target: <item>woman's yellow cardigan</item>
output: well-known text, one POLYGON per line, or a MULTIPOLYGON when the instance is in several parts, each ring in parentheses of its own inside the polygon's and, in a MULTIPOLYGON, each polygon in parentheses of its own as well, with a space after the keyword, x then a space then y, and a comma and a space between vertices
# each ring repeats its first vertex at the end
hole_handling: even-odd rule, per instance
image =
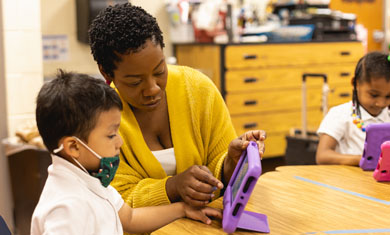
MULTIPOLYGON (((221 179, 221 171, 229 144, 236 136, 227 108, 218 90, 209 78, 203 74, 193 69, 187 67, 168 65, 168 78, 166 90, 171 135, 177 164, 176 173, 178 174, 184 171, 192 165, 206 165, 217 178, 221 179)), ((124 142, 121 148, 120 164, 115 177, 111 184, 117 189, 127 203, 134 208, 155 205, 170 204, 165 187, 168 177, 161 165, 151 152, 147 145, 134 115, 128 104, 121 97, 124 107, 122 112, 121 125, 119 131, 124 142)))

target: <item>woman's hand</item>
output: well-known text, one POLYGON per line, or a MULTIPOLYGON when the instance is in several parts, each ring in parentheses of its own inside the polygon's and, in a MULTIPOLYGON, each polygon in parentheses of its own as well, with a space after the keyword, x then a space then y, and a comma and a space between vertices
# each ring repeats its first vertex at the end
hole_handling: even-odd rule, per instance
POLYGON ((211 219, 209 218, 210 216, 216 218, 222 219, 222 211, 219 209, 208 207, 203 207, 199 208, 191 206, 185 203, 184 204, 184 212, 186 217, 192 219, 201 221, 206 224, 211 224, 211 219))
POLYGON ((228 183, 238 161, 242 153, 247 147, 249 145, 249 141, 253 141, 257 143, 259 151, 260 158, 261 158, 265 150, 264 142, 266 135, 265 131, 261 130, 252 130, 254 131, 249 131, 245 133, 239 137, 231 141, 228 148, 228 153, 224 163, 224 175, 223 179, 224 183, 228 183))
POLYGON ((215 178, 208 168, 206 166, 202 166, 194 165, 189 168, 185 171, 179 174, 168 179, 166 184, 167 192, 169 199, 173 202, 181 200, 192 206, 205 206, 214 196, 213 192, 217 189, 223 189, 223 183, 216 178, 215 178))

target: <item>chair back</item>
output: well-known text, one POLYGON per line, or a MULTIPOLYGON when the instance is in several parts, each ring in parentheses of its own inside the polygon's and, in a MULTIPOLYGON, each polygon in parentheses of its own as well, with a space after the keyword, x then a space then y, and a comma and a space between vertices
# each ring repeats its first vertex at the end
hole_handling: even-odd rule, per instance
POLYGON ((11 233, 6 223, 1 215, 0 216, 0 234, 3 235, 11 235, 11 233))

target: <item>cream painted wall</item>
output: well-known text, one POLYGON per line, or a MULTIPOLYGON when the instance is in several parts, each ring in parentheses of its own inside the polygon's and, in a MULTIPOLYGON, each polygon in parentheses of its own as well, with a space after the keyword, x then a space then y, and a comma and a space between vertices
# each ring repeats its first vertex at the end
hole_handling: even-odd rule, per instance
MULTIPOLYGON (((44 62, 44 76, 53 76, 58 68, 63 68, 70 71, 74 71, 91 74, 99 74, 99 72, 95 62, 90 52, 89 45, 82 43, 77 40, 76 0, 41 0, 42 35, 67 35, 69 42, 69 60, 61 62, 44 62)), ((163 32, 166 46, 165 51, 166 56, 172 56, 172 48, 169 37, 168 15, 165 11, 164 1, 156 0, 151 0, 145 1, 139 0, 137 1, 131 1, 133 5, 141 6, 151 14, 156 17, 163 32)))
POLYGON ((161 30, 162 30, 164 39, 165 46, 164 53, 166 57, 174 55, 173 54, 173 48, 171 44, 171 41, 169 31, 169 17, 166 11, 165 10, 165 5, 164 1, 158 0, 131 0, 130 2, 135 5, 144 8, 145 10, 156 18, 161 30))
MULTIPOLYGON (((2 46, 4 50, 3 54, 4 68, 2 71, 5 83, 5 92, 1 94, 5 95, 6 114, 7 114, 5 123, 7 123, 6 134, 2 128, 2 137, 9 136, 13 136, 17 127, 24 123, 34 121, 35 119, 35 98, 39 90, 43 83, 41 37, 40 0, 2 0, 1 4, 2 26, 1 31, 3 42, 2 46)), ((12 213, 9 208, 12 208, 11 190, 9 186, 9 179, 5 176, 1 176, 0 206, 1 210, 0 213, 4 216, 9 227, 13 228, 12 213)), ((8 164, 4 162, 4 155, 2 151, 0 155, 4 164, 0 164, 0 172, 8 172, 8 164)))
POLYGON ((3 0, 4 47, 5 57, 6 85, 7 108, 8 116, 8 135, 13 136, 17 127, 27 122, 35 121, 35 98, 39 90, 43 83, 42 63, 40 7, 40 0, 3 0))
POLYGON ((62 68, 71 71, 92 74, 98 74, 99 72, 95 62, 90 52, 89 45, 81 43, 77 40, 76 9, 76 0, 41 0, 41 13, 42 35, 65 35, 68 37, 69 47, 69 60, 60 62, 45 61, 43 63, 44 76, 53 76, 58 68, 62 68))

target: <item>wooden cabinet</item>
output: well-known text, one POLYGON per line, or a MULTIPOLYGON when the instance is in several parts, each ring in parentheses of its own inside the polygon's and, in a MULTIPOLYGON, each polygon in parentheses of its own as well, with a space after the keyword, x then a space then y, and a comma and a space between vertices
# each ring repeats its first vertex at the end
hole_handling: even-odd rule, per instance
MULTIPOLYGON (((363 45, 359 42, 331 42, 317 43, 269 44, 228 44, 224 45, 206 44, 175 44, 175 52, 179 65, 186 65, 200 70, 210 77, 221 91, 231 115, 234 126, 238 135, 252 129, 263 129, 267 131, 266 152, 264 157, 284 156, 286 145, 285 137, 292 128, 301 127, 301 81, 303 73, 327 73, 330 90, 328 98, 329 107, 350 101, 352 94, 351 80, 356 63, 363 55, 363 45)), ((309 78, 307 82, 308 129, 316 130, 323 117, 320 109, 321 99, 322 80, 309 78)))
POLYGON ((12 151, 12 153, 7 153, 7 155, 10 173, 10 177, 12 189, 13 201, 14 222, 15 226, 15 234, 22 235, 30 234, 31 219, 35 208, 38 202, 48 176, 48 168, 52 161, 51 157, 49 152, 26 144, 17 151, 12 151))

